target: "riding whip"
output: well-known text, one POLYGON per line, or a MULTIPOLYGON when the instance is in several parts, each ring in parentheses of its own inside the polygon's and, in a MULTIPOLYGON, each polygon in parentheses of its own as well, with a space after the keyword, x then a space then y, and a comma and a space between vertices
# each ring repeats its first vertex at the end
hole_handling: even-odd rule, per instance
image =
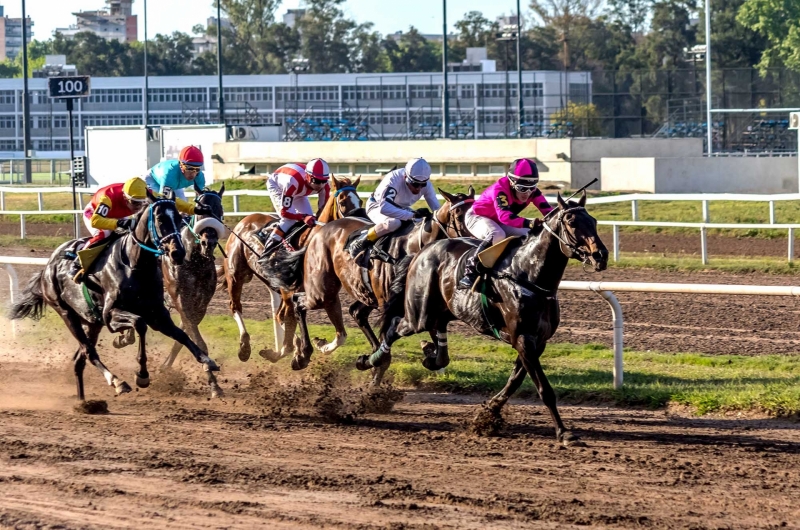
MULTIPOLYGON (((599 180, 598 178, 594 178, 594 179, 576 191, 570 196, 565 199, 564 198, 565 202, 573 198, 577 195, 585 190, 590 186, 599 180)), ((556 211, 555 207, 554 209, 544 216, 543 221, 547 219, 550 215, 556 211)))

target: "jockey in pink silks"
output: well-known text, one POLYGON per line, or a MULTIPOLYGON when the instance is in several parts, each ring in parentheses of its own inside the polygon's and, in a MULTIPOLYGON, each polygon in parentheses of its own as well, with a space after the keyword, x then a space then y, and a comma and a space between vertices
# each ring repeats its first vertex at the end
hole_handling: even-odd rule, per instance
POLYGON ((484 191, 467 212, 465 218, 466 226, 474 237, 483 240, 477 251, 467 262, 464 276, 459 283, 458 289, 470 288, 475 282, 478 276, 477 263, 477 254, 490 246, 498 243, 509 236, 526 236, 539 221, 525 218, 519 215, 530 203, 536 206, 542 215, 546 215, 553 209, 537 186, 539 179, 538 169, 533 159, 515 159, 509 167, 508 173, 484 191))

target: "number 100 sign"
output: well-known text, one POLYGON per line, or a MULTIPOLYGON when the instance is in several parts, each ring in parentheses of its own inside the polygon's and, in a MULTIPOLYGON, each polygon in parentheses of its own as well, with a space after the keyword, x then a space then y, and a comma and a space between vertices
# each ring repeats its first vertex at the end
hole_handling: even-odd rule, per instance
POLYGON ((76 98, 88 96, 90 91, 90 76, 67 76, 63 77, 52 77, 48 79, 49 91, 50 98, 76 98))

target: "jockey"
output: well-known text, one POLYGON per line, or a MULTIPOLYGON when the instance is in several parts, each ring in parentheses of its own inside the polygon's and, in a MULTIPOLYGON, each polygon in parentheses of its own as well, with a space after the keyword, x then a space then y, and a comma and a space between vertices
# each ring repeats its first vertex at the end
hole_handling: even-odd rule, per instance
POLYGON ((351 244, 350 253, 355 258, 378 239, 399 229, 403 221, 428 218, 433 215, 432 211, 439 209, 440 204, 436 197, 435 191, 430 181, 431 166, 423 158, 416 158, 409 161, 404 168, 395 170, 385 175, 375 191, 367 202, 367 215, 376 224, 351 244), (411 208, 423 195, 429 208, 422 208, 415 210, 411 208))
MULTIPOLYGON (((510 236, 525 236, 535 226, 542 222, 538 219, 527 219, 518 215, 530 204, 534 204, 544 216, 553 210, 536 185, 539 179, 538 169, 533 159, 515 159, 509 167, 508 173, 484 191, 467 212, 465 218, 465 224, 474 237, 483 240, 479 248, 478 253, 489 246, 497 243, 510 236)), ((459 283, 458 288, 469 288, 475 283, 477 276, 477 252, 467 262, 464 276, 459 283)))
POLYGON ((275 209, 279 213, 280 220, 273 229, 270 240, 266 243, 262 256, 266 256, 281 244, 289 230, 298 223, 304 223, 309 227, 313 227, 316 223, 316 218, 308 197, 314 194, 318 194, 318 211, 322 210, 330 195, 330 186, 329 182, 330 174, 329 165, 323 160, 318 158, 312 160, 307 164, 293 163, 285 164, 279 168, 267 179, 266 186, 275 209))
POLYGON ((186 199, 184 188, 191 187, 196 183, 200 189, 205 188, 205 179, 202 169, 204 158, 200 148, 193 146, 188 146, 182 149, 177 160, 165 160, 152 167, 145 178, 147 187, 160 194, 166 186, 174 190, 176 197, 185 201, 186 199))
MULTIPOLYGON (((84 246, 84 250, 96 246, 104 240, 116 229, 123 229, 132 230, 135 224, 135 220, 132 216, 140 212, 147 204, 147 187, 144 181, 138 177, 134 177, 123 183, 117 183, 106 186, 97 191, 85 209, 83 215, 85 225, 92 236, 84 246)), ((210 209, 203 205, 194 205, 176 198, 175 202, 179 211, 188 215, 210 213, 210 209)), ((76 255, 70 270, 71 276, 76 277, 82 268, 76 255)))

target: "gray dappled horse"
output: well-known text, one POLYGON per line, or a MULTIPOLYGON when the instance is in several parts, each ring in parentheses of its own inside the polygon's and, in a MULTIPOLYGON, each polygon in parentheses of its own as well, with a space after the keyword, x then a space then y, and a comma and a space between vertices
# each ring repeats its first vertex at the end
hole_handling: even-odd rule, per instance
POLYGON ((67 242, 55 250, 45 268, 31 279, 20 301, 13 305, 9 315, 11 319, 42 318, 45 303, 56 311, 79 343, 79 347, 74 356, 74 370, 76 378, 78 399, 84 400, 83 373, 87 360, 101 372, 109 385, 114 387, 117 394, 131 392, 131 387, 106 368, 99 358, 96 345, 101 329, 106 326, 113 334, 133 328, 139 337, 137 387, 144 388, 150 384, 145 345, 145 337, 148 326, 179 342, 189 349, 199 363, 203 364, 213 389, 216 382, 212 372, 219 370, 217 364, 180 329, 173 322, 164 304, 164 285, 159 256, 166 253, 175 264, 181 264, 185 257, 185 249, 180 237, 181 218, 174 201, 167 198, 158 198, 148 190, 148 206, 140 212, 134 229, 108 245, 84 277, 84 285, 74 282, 69 274, 70 262, 64 258, 64 251, 77 245, 75 241, 67 242))
POLYGON ((557 439, 566 445, 578 439, 566 429, 557 411, 556 396, 543 371, 539 358, 560 323, 559 303, 556 294, 569 259, 576 259, 600 272, 607 267, 608 253, 597 232, 596 221, 584 208, 586 197, 585 192, 580 201, 566 202, 558 195, 558 209, 532 234, 511 244, 491 271, 485 271, 485 277, 476 292, 456 289, 463 262, 474 250, 476 242, 460 239, 439 241, 422 249, 417 255, 400 263, 387 310, 393 317, 384 341, 375 353, 358 357, 357 368, 363 370, 380 367, 385 370, 391 361, 391 345, 400 338, 428 331, 437 346, 434 354, 424 358, 423 365, 430 370, 438 370, 448 365, 447 326, 451 321, 460 320, 485 335, 492 336, 512 346, 518 353, 515 367, 505 388, 488 402, 488 410, 496 415, 529 374, 533 378, 543 402, 547 407, 555 424, 557 439))

